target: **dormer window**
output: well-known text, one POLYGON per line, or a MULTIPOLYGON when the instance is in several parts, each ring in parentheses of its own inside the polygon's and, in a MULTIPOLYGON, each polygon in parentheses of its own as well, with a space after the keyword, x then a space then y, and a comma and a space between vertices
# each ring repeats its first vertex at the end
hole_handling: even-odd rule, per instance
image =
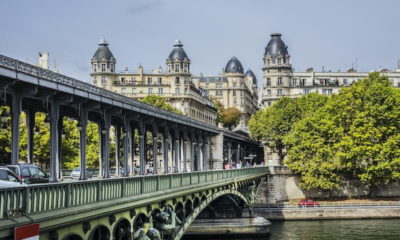
POLYGON ((175 64, 175 72, 179 72, 179 64, 175 64))
POLYGON ((281 59, 280 58, 276 59, 278 60, 278 64, 281 64, 281 59))
POLYGON ((94 64, 93 67, 95 73, 97 70, 97 64, 94 64))
POLYGON ((101 67, 101 71, 103 71, 104 73, 106 66, 106 64, 102 64, 101 67))
POLYGON ((270 59, 267 59, 267 65, 270 65, 270 59))

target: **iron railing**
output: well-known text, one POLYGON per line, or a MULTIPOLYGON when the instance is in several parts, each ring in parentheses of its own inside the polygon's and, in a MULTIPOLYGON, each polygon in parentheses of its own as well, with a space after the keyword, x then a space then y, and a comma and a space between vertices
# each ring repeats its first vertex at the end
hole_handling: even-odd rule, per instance
POLYGON ((81 181, 65 183, 59 183, 37 184, 8 188, 4 188, 0 189, 0 220, 10 216, 21 215, 27 215, 66 208, 80 206, 108 200, 118 199, 148 193, 155 193, 160 190, 177 189, 184 187, 191 186, 195 188, 197 184, 210 183, 220 180, 232 180, 239 177, 263 174, 268 172, 268 167, 256 167, 252 168, 248 168, 228 170, 218 170, 202 171, 172 174, 139 176, 120 178, 81 181))

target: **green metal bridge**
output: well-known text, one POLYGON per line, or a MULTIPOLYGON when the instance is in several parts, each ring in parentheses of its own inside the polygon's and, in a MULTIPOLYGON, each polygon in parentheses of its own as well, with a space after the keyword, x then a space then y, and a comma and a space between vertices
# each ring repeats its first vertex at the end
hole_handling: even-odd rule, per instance
POLYGON ((226 197, 236 206, 247 206, 251 211, 261 182, 268 172, 268 167, 255 167, 230 170, 216 170, 169 174, 141 176, 62 183, 42 184, 0 189, 0 239, 13 239, 15 227, 36 223, 40 224, 40 239, 58 240, 105 239, 181 239, 188 227, 202 211, 206 211, 210 204, 226 197))

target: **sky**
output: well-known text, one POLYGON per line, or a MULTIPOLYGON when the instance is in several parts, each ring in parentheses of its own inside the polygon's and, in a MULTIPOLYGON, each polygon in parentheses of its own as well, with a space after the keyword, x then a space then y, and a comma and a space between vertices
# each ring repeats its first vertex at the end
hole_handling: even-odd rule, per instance
POLYGON ((262 78, 262 58, 271 33, 280 33, 288 48, 295 71, 304 71, 311 66, 317 71, 325 70, 344 71, 353 66, 360 71, 378 70, 382 68, 395 69, 400 58, 400 0, 286 0, 282 1, 256 0, 103 0, 1 0, 0 5, 0 54, 37 64, 39 51, 46 51, 50 53, 50 67, 53 68, 55 63, 60 73, 85 81, 90 79, 90 60, 96 50, 100 39, 105 37, 117 62, 117 70, 129 69, 136 72, 139 63, 147 72, 162 65, 165 70, 165 61, 171 50, 175 40, 180 38, 191 61, 191 72, 195 75, 202 73, 206 75, 218 74, 232 56, 236 56, 241 62, 245 70, 252 69, 256 75, 261 86, 262 78))

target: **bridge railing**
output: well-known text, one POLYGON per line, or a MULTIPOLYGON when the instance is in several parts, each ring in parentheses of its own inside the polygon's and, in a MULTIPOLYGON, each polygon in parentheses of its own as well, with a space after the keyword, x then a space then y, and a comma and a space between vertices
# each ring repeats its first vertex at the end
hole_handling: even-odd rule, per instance
POLYGON ((219 170, 203 171, 171 174, 139 176, 120 178, 115 178, 96 180, 91 180, 63 183, 38 184, 9 188, 4 188, 0 189, 0 220, 10 216, 27 215, 60 209, 90 204, 98 202, 116 199, 148 193, 154 193, 160 190, 165 190, 205 183, 210 183, 215 181, 257 174, 267 173, 268 167, 255 167, 253 168, 248 168, 228 170, 219 170))

